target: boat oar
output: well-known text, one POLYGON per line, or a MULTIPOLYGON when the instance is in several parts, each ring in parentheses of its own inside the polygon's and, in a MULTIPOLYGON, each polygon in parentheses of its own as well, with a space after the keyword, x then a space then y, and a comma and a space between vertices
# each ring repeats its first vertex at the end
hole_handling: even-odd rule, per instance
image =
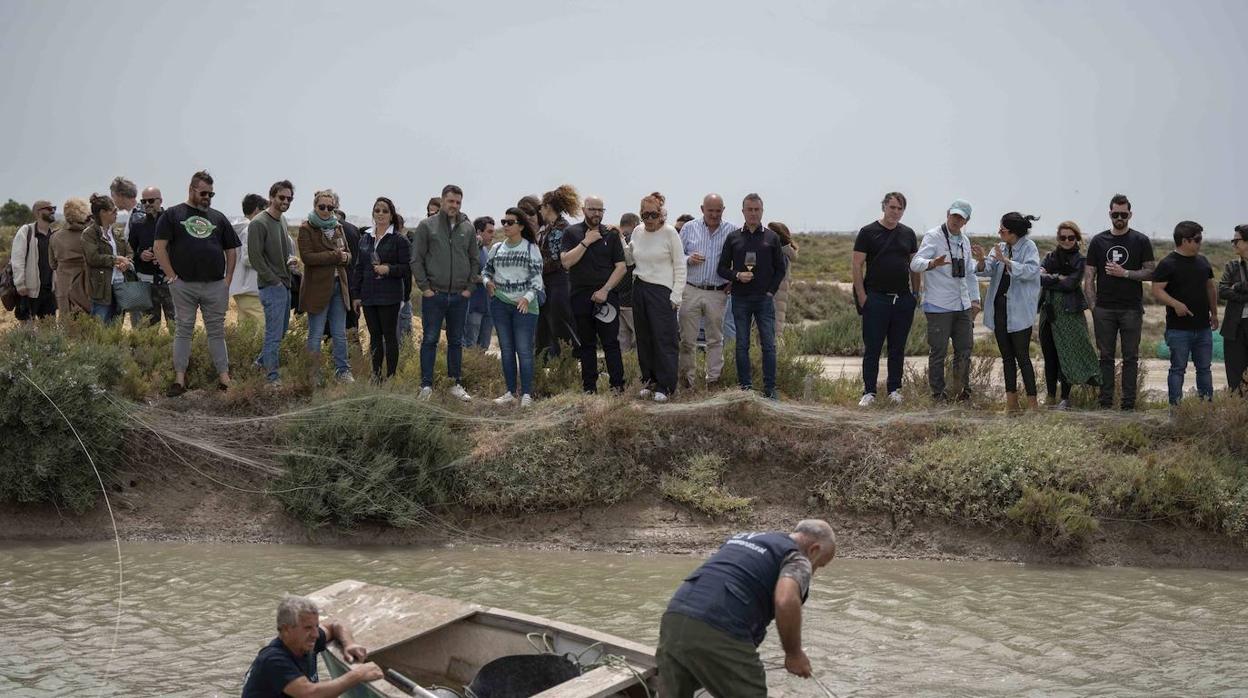
POLYGON ((439 698, 430 692, 393 669, 387 669, 384 673, 384 679, 405 693, 423 698, 439 698))

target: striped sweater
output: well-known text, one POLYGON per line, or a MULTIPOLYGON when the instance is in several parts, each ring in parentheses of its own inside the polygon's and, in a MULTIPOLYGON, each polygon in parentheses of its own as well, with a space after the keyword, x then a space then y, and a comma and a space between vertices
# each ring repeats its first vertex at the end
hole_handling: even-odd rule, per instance
POLYGON ((527 298, 529 302, 528 313, 538 314, 537 293, 545 289, 542 278, 543 260, 539 247, 523 239, 519 244, 513 246, 505 241, 495 243, 491 249, 482 273, 482 283, 494 283, 495 289, 494 297, 504 302, 515 305, 521 297, 527 298))

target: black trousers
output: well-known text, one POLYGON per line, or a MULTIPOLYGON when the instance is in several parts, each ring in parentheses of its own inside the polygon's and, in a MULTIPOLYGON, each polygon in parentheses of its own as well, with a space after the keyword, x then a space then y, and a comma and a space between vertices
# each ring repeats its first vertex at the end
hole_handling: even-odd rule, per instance
POLYGON ((1060 363, 1060 359, 1053 336, 1052 323, 1041 319, 1039 331, 1039 338, 1044 360, 1044 370, 1046 386, 1046 394, 1051 398, 1056 397, 1060 384, 1060 400, 1067 400, 1071 392, 1071 386, 1062 373, 1060 363))
POLYGON ((570 304, 570 295, 569 278, 566 271, 543 275, 543 282, 546 294, 546 302, 541 306, 535 343, 535 348, 538 356, 547 359, 557 357, 561 354, 560 341, 575 345, 570 304))
POLYGON ((1242 395, 1248 388, 1243 383, 1245 370, 1248 370, 1248 319, 1241 319, 1233 337, 1224 337, 1225 370, 1226 370, 1229 389, 1239 391, 1242 395))
MULTIPOLYGON (((619 315, 609 323, 600 322, 593 317, 594 305, 591 297, 594 290, 582 289, 570 294, 570 305, 576 333, 580 343, 577 353, 581 366, 583 390, 590 393, 596 392, 598 373, 597 346, 602 345, 611 389, 623 390, 625 378, 619 339, 619 315)), ((618 295, 610 293, 607 300, 618 309, 618 295)))
POLYGON ((363 312, 370 337, 370 349, 373 376, 380 379, 383 356, 386 364, 386 378, 392 377, 397 369, 399 353, 399 343, 397 331, 400 303, 385 305, 363 305, 363 312))
POLYGON ((1032 326, 1012 333, 1007 332, 1006 304, 1004 298, 999 298, 999 303, 994 306, 994 333, 1002 358, 1006 393, 1017 393, 1017 374, 1021 371, 1026 395, 1033 397, 1037 395, 1036 376, 1029 352, 1032 334, 1032 326))
POLYGON ((677 386, 677 371, 679 344, 679 331, 676 311, 672 306, 670 288, 635 278, 633 293, 633 307, 638 359, 642 382, 646 387, 673 396, 677 386))
POLYGON ((19 296, 18 302, 14 309, 16 319, 23 321, 54 315, 57 307, 54 291, 50 288, 40 288, 40 294, 36 299, 25 296, 19 296))

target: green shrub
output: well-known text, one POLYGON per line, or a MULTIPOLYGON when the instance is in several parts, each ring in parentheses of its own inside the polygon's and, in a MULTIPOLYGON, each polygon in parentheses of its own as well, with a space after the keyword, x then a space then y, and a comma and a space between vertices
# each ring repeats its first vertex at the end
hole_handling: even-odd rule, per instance
POLYGON ((1089 501, 1085 495, 1045 488, 1037 490, 1026 486, 1022 496, 1007 512, 1008 517, 1028 529, 1037 539, 1059 551, 1071 551, 1085 547, 1092 537, 1100 528, 1097 519, 1091 515, 1089 501))
POLYGON ((687 505, 712 517, 727 516, 737 520, 750 512, 751 499, 734 495, 727 491, 722 481, 726 465, 725 459, 720 455, 711 453, 694 455, 688 458, 683 466, 672 473, 664 474, 660 477, 658 489, 663 496, 676 502, 687 505))
POLYGON ((77 437, 81 439, 105 482, 121 460, 127 408, 108 394, 122 380, 123 351, 116 347, 72 343, 46 325, 35 328, 19 328, 0 335, 0 453, 0 500, 29 503, 48 502, 81 513, 92 506, 101 492, 100 483, 77 437))
MULTIPOLYGON (((862 356, 864 348, 862 337, 862 318, 851 303, 838 308, 822 321, 796 330, 790 330, 791 336, 797 336, 796 348, 798 353, 834 356, 862 356)), ((911 330, 906 343, 906 354, 912 356, 929 354, 926 336, 926 316, 921 312, 916 312, 911 330)))

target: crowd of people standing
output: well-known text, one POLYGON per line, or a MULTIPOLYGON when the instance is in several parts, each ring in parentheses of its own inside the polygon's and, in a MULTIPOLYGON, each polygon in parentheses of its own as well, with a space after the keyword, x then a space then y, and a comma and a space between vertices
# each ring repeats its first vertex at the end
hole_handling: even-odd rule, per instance
MULTIPOLYGON (((253 361, 273 387, 282 384, 278 350, 294 312, 307 313, 307 351, 318 370, 327 338, 337 381, 354 382, 347 354, 361 315, 368 330, 373 380, 383 381, 397 372, 401 345, 410 334, 415 296, 421 301, 420 398, 432 396, 435 361, 444 335, 451 397, 472 401, 462 381, 463 347, 488 348, 496 333, 506 391, 494 403, 531 405, 535 367, 569 350, 579 360, 584 392, 598 391, 600 349, 610 391, 625 391, 623 352, 636 351, 641 376, 640 397, 664 403, 681 388, 720 385, 725 339, 736 338, 737 385, 752 391, 751 332, 757 332, 762 358, 763 396, 776 400, 777 334, 783 326, 790 267, 799 248, 783 222, 763 223, 763 199, 754 192, 743 197, 741 227, 724 220, 725 200, 714 192, 703 199, 700 218, 685 214, 669 226, 665 196, 653 191, 614 225, 605 222, 605 202, 565 184, 540 196, 524 196, 498 219, 463 214, 463 190, 450 184, 428 202, 425 217, 409 229, 390 197, 375 199, 371 226, 358 228, 347 221, 334 190, 318 190, 293 234, 286 219, 296 188, 286 179, 243 199, 240 225, 213 207, 214 180, 203 170, 192 175, 186 201, 164 209, 161 191, 117 177, 106 195, 66 201, 62 228, 54 229, 56 206, 42 199, 31 207, 36 220, 16 231, 11 259, 18 319, 83 311, 108 324, 129 316, 133 326, 167 324, 174 332, 172 397, 184 393, 193 327, 201 316, 221 390, 231 385, 224 324, 231 297, 240 319, 264 325, 263 348, 253 361), (705 350, 705 372, 698 370, 698 347, 705 350)), ((1212 398, 1212 332, 1219 328, 1218 300, 1228 303, 1222 331, 1229 388, 1241 391, 1248 360, 1248 226, 1238 226, 1232 241, 1237 254, 1215 284, 1211 264, 1199 253, 1204 229, 1190 220, 1174 227, 1175 251, 1156 262, 1151 238, 1129 227, 1131 204, 1121 193, 1110 200, 1111 227, 1083 246, 1083 232, 1073 220, 1057 225, 1057 248, 1042 259, 1030 232, 1038 217, 1011 211, 1000 218, 998 243, 984 249, 965 234, 973 206, 961 199, 948 206, 944 223, 920 236, 901 222, 908 201, 892 191, 881 202, 882 216, 857 232, 851 261, 854 299, 862 318, 864 408, 876 402, 881 357, 887 345, 886 396, 900 404, 905 348, 917 309, 926 315, 929 384, 934 402, 969 400, 973 326, 980 313, 1001 354, 1007 411, 1038 406, 1039 383, 1029 348, 1038 323, 1048 407, 1069 408, 1072 385, 1099 386, 1101 407, 1112 407, 1121 356, 1120 408, 1135 408, 1145 282, 1166 310, 1166 343, 1170 349, 1169 400, 1178 403, 1188 362, 1195 362, 1199 397, 1212 398), (1092 309, 1092 333, 1084 317, 1092 309)))

